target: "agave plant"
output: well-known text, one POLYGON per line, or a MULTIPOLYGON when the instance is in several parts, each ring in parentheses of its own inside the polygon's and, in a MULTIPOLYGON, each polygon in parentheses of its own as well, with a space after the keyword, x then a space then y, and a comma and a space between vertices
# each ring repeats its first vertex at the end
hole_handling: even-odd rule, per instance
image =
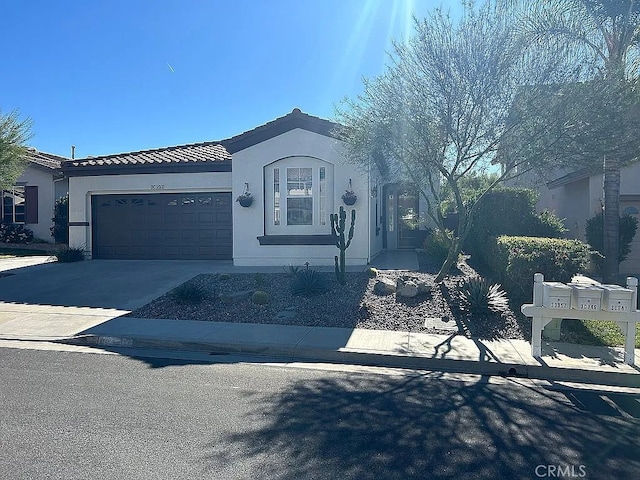
POLYGON ((290 277, 295 277, 300 271, 300 266, 297 266, 292 264, 288 264, 283 266, 282 269, 285 274, 290 277))
POLYGON ((196 284, 189 283, 185 283, 170 291, 169 295, 175 302, 182 304, 197 304, 204 300, 207 296, 207 292, 204 287, 196 284))
POLYGON ((301 295, 310 296, 323 293, 327 290, 325 279, 316 271, 307 269, 297 273, 292 285, 292 293, 295 295, 301 295))
POLYGON ((508 299, 506 293, 502 290, 500 284, 491 284, 484 278, 477 276, 468 279, 463 282, 460 289, 463 302, 463 308, 472 313, 480 314, 493 312, 494 313, 501 313, 508 309, 508 299))

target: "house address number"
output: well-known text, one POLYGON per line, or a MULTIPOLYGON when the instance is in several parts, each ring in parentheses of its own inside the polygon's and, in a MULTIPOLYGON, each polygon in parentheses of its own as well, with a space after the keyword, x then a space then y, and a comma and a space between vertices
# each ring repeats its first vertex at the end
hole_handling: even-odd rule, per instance
POLYGON ((164 184, 152 184, 150 186, 152 190, 158 190, 166 188, 164 184))

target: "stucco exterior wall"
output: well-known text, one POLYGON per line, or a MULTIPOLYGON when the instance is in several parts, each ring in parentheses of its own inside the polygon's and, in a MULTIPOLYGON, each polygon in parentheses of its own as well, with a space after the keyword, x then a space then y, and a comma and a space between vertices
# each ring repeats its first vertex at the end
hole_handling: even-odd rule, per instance
POLYGON ((52 225, 54 198, 54 186, 52 173, 38 168, 27 167, 17 181, 17 184, 23 184, 27 186, 38 186, 38 223, 34 224, 26 224, 25 226, 34 232, 34 238, 48 242, 53 242, 50 229, 52 225))
POLYGON ((92 241, 91 234, 91 196, 101 194, 131 194, 193 192, 227 192, 231 190, 231 172, 206 172, 201 173, 142 174, 130 175, 114 175, 75 177, 69 178, 69 245, 73 247, 84 247, 90 257, 92 241))
MULTIPOLYGON (((349 216, 353 208, 357 214, 353 241, 346 253, 348 265, 365 265, 369 258, 369 213, 368 209, 369 187, 367 175, 346 162, 342 153, 340 141, 302 129, 294 129, 233 154, 233 199, 242 194, 247 182, 255 202, 249 207, 243 208, 236 201, 233 208, 234 222, 233 242, 234 248, 234 264, 244 266, 265 265, 278 266, 290 264, 301 265, 308 261, 311 266, 322 266, 333 265, 338 249, 332 245, 260 245, 258 238, 266 234, 264 221, 265 207, 265 167, 279 160, 295 157, 302 168, 306 157, 312 161, 316 159, 333 165, 333 193, 327 203, 328 213, 336 212, 343 203, 341 198, 351 178, 353 190, 358 197, 357 203, 352 207, 345 207, 349 216)), ((331 234, 331 229, 328 221, 322 233, 331 234)), ((297 234, 296 228, 291 228, 291 234, 297 234)))
MULTIPOLYGON (((584 179, 550 190, 550 206, 561 218, 565 218, 565 225, 569 229, 566 236, 586 241, 585 231, 586 221, 600 211, 604 196, 603 189, 603 174, 596 174, 584 179)), ((640 163, 621 169, 621 181, 620 200, 621 212, 628 206, 633 206, 640 209, 640 163)), ((620 264, 620 274, 638 274, 640 270, 640 237, 637 233, 632 244, 632 251, 627 259, 620 264)))

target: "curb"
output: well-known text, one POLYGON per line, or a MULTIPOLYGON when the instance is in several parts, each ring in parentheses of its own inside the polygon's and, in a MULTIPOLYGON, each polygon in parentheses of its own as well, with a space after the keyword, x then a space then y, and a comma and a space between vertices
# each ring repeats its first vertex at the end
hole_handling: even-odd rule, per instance
POLYGON ((290 345, 270 345, 188 342, 140 337, 123 337, 96 335, 84 335, 58 340, 57 342, 83 346, 174 350, 208 352, 216 355, 241 354, 275 357, 288 361, 309 361, 395 368, 402 368, 508 377, 508 376, 551 381, 560 381, 597 384, 613 386, 640 388, 640 374, 621 373, 582 369, 549 367, 545 365, 530 365, 511 363, 482 362, 467 360, 444 359, 396 354, 390 354, 385 352, 341 349, 337 350, 314 348, 300 348, 290 345))

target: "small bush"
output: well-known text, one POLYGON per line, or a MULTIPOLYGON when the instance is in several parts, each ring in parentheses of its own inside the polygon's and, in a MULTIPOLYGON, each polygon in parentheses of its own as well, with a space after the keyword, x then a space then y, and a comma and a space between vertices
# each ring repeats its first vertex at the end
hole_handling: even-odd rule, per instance
POLYGON ((56 243, 68 243, 69 239, 68 235, 69 231, 68 224, 69 213, 68 194, 56 200, 54 208, 53 226, 50 227, 51 235, 54 239, 56 243))
POLYGON ((22 244, 30 243, 33 239, 33 232, 22 224, 17 224, 6 222, 2 222, 0 225, 0 242, 22 244))
POLYGON ((202 302, 207 296, 205 289, 199 285, 189 283, 185 283, 171 290, 170 297, 175 301, 182 304, 194 304, 202 302))
POLYGON ((506 311, 509 307, 507 295, 501 288, 500 284, 491 284, 485 279, 481 277, 473 277, 466 280, 460 288, 463 309, 476 314, 499 313, 506 311))
MULTIPOLYGON (((604 224, 603 213, 599 212, 593 217, 587 220, 586 225, 586 238, 588 243, 595 251, 592 257, 593 262, 600 272, 602 269, 604 258, 604 224)), ((629 215, 623 215, 620 219, 619 230, 618 253, 618 262, 624 261, 631 251, 631 243, 636 234, 638 223, 637 219, 629 215)))
POLYGON ((254 280, 256 285, 259 287, 260 287, 264 286, 266 282, 263 274, 259 273, 256 273, 254 276, 254 280))
POLYGON ((323 277, 316 271, 307 269, 298 273, 294 279, 292 286, 292 293, 295 295, 311 296, 323 293, 327 290, 327 286, 323 277))
POLYGON ((231 275, 228 273, 221 273, 218 275, 218 279, 222 281, 227 281, 231 279, 231 275))
POLYGON ((71 263, 85 260, 85 249, 81 247, 71 247, 67 248, 63 248, 56 251, 55 255, 58 262, 63 263, 71 263))
POLYGON ((271 298, 270 296, 267 292, 259 290, 255 292, 254 292, 251 298, 251 299, 254 304, 261 305, 265 305, 271 302, 271 298))
POLYGON ((478 202, 473 218, 470 232, 464 243, 464 250, 484 263, 488 263, 487 255, 490 251, 495 237, 503 235, 516 236, 539 237, 562 238, 566 230, 562 220, 549 211, 545 211, 540 214, 536 213, 535 206, 539 193, 531 189, 515 188, 501 188, 486 193, 478 202))
POLYGON ((295 277, 299 272, 301 267, 299 266, 294 266, 293 264, 289 264, 282 267, 283 271, 287 276, 291 277, 295 277))
POLYGON ((488 264, 494 278, 500 281, 509 294, 531 298, 533 283, 533 275, 538 272, 544 274, 545 280, 569 283, 575 274, 586 271, 589 260, 590 247, 586 243, 576 240, 530 237, 508 236, 501 236, 494 243, 494 247, 488 256, 489 260, 488 264))
POLYGON ((423 243, 423 248, 427 256, 437 261, 443 261, 447 258, 448 252, 452 242, 452 232, 448 230, 435 229, 428 234, 423 243))
POLYGON ((563 220, 553 213, 545 209, 544 211, 532 218, 527 232, 524 232, 523 235, 536 237, 557 238, 562 238, 567 231, 564 224, 563 220))
POLYGON ((365 271, 365 272, 369 278, 373 278, 377 277, 378 273, 378 271, 377 269, 372 267, 368 267, 365 271))

